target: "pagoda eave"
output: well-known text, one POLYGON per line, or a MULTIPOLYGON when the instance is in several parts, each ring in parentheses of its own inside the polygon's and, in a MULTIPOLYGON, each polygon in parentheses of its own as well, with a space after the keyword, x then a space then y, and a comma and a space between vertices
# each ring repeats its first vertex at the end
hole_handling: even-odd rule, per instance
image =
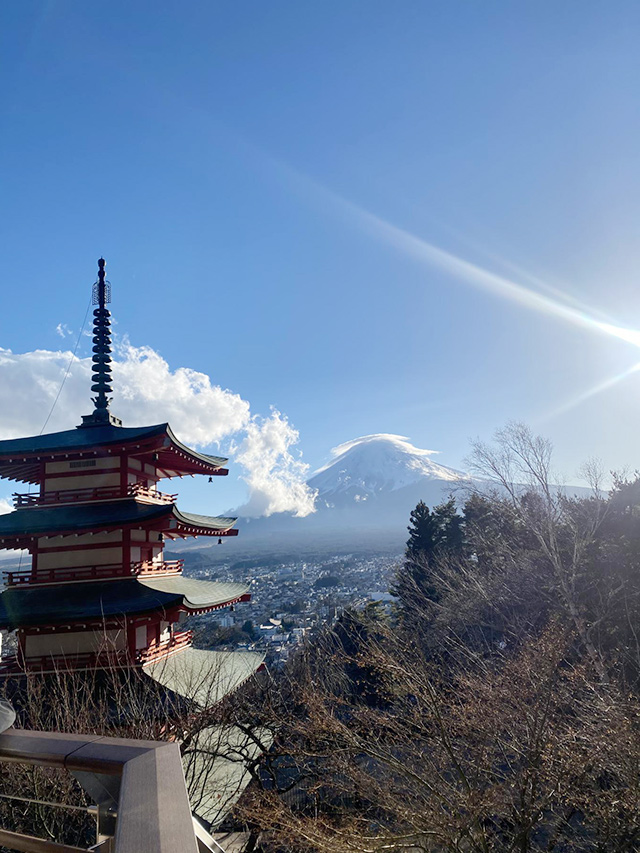
POLYGON ((251 601, 251 594, 248 593, 223 604, 212 605, 207 607, 188 607, 183 605, 182 611, 191 615, 201 615, 223 609, 227 607, 235 605, 237 603, 243 603, 251 601))
POLYGON ((211 708, 264 667, 264 654, 253 652, 229 652, 188 648, 181 654, 144 666, 144 672, 156 681, 178 695, 187 697, 202 708, 211 708))
POLYGON ((25 542, 31 542, 35 539, 75 535, 90 535, 117 530, 150 530, 169 535, 190 536, 202 535, 219 537, 237 535, 237 531, 231 530, 237 519, 232 517, 220 517, 197 515, 181 512, 174 503, 142 503, 132 497, 108 502, 96 502, 36 507, 22 509, 0 516, 0 546, 4 548, 23 548, 25 542))
POLYGON ((160 471, 168 476, 202 475, 219 476, 228 473, 224 466, 228 460, 224 457, 213 456, 193 450, 180 442, 173 433, 169 425, 165 423, 148 427, 132 428, 109 425, 86 427, 21 439, 0 440, 0 477, 23 482, 39 483, 42 478, 42 466, 45 462, 78 460, 89 457, 105 457, 122 454, 140 458, 145 462, 152 462, 160 471))
POLYGON ((238 529, 217 529, 213 528, 197 527, 179 524, 176 528, 169 527, 163 531, 170 539, 179 538, 183 538, 202 536, 219 537, 217 538, 238 536, 238 529))
POLYGON ((177 621, 180 612, 209 611, 223 608, 246 599, 248 588, 245 584, 206 581, 177 577, 159 580, 121 579, 83 583, 72 583, 57 588, 54 596, 50 587, 39 585, 5 589, 0 595, 0 628, 12 630, 19 627, 70 626, 85 624, 102 624, 106 621, 160 611, 169 621, 177 621))
POLYGON ((182 596, 181 608, 190 613, 204 613, 223 608, 244 601, 250 601, 250 594, 246 585, 241 583, 230 583, 209 581, 181 576, 150 578, 140 579, 140 583, 152 590, 169 595, 178 595, 182 596))

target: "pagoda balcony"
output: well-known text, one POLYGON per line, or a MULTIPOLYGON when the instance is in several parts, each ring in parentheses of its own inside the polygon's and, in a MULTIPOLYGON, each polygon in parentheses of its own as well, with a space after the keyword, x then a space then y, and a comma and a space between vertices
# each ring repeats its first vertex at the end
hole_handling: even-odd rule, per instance
POLYGON ((135 562, 131 563, 131 573, 137 576, 164 576, 181 574, 184 566, 184 560, 173 560, 158 562, 149 561, 135 562))
POLYGON ((36 571, 35 576, 31 569, 3 572, 3 579, 7 587, 28 586, 124 578, 129 577, 155 577, 181 575, 184 565, 184 560, 173 560, 171 561, 155 562, 151 561, 133 562, 128 565, 116 564, 67 568, 60 568, 36 571))
POLYGON ((148 647, 137 652, 136 659, 136 663, 143 666, 157 662, 174 654, 192 645, 193 637, 193 631, 189 630, 174 633, 169 640, 162 642, 153 644, 148 647))
POLYGON ((99 669, 119 669, 134 666, 142 666, 162 660, 192 645, 193 631, 187 630, 177 632, 164 642, 154 643, 146 648, 138 651, 133 662, 127 649, 104 649, 93 652, 25 657, 20 653, 6 656, 0 659, 0 677, 26 672, 58 672, 99 669))
POLYGON ((78 490, 63 490, 49 491, 42 494, 36 493, 16 493, 12 495, 15 509, 21 509, 39 506, 49 506, 64 503, 85 503, 97 501, 106 501, 132 497, 148 502, 162 504, 174 504, 178 495, 164 493, 152 488, 137 483, 130 484, 125 488, 105 486, 78 490))
POLYGON ((127 650, 115 650, 111 649, 95 652, 38 656, 25 658, 20 654, 3 657, 0 661, 0 677, 27 672, 65 672, 82 670, 127 668, 131 666, 131 660, 127 650))
POLYGON ((147 487, 140 484, 130 484, 127 488, 127 496, 131 496, 143 500, 147 500, 154 503, 167 504, 172 504, 176 502, 177 494, 171 494, 163 493, 153 488, 147 487))

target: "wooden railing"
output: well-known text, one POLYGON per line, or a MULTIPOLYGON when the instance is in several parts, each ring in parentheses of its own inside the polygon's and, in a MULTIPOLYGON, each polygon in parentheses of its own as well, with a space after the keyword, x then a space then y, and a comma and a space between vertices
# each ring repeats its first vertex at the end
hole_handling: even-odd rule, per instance
POLYGON ((148 561, 134 562, 128 565, 116 564, 60 568, 43 570, 38 570, 34 573, 29 569, 17 571, 7 571, 3 573, 4 583, 9 587, 33 585, 63 583, 111 579, 127 577, 162 576, 178 575, 183 571, 184 560, 174 560, 161 562, 148 561))
POLYGON ((134 497, 156 503, 174 503, 178 495, 163 493, 141 484, 129 484, 125 489, 109 486, 75 490, 62 490, 48 491, 43 494, 35 493, 16 493, 12 495, 15 509, 19 509, 37 506, 49 506, 61 503, 84 503, 99 500, 110 500, 128 497, 134 497))
POLYGON ((154 644, 138 652, 136 656, 136 662, 141 665, 144 665, 161 660, 191 645, 193 640, 193 631, 188 630, 186 631, 176 632, 168 641, 154 644))
POLYGON ((131 661, 127 649, 117 650, 112 649, 95 652, 37 656, 25 658, 21 655, 6 656, 0 660, 0 675, 6 675, 14 673, 21 673, 26 671, 43 673, 48 672, 66 672, 82 670, 125 668, 131 666, 131 661))
POLYGON ((135 562, 131 564, 131 574, 138 576, 153 575, 151 576, 162 575, 173 575, 182 573, 184 565, 184 560, 173 560, 160 562, 149 561, 135 562))
POLYGON ((128 486, 127 494, 138 498, 147 499, 159 503, 174 503, 177 497, 177 494, 169 494, 160 492, 153 488, 146 487, 140 484, 132 484, 128 486))
POLYGON ((48 491, 43 494, 35 493, 24 494, 18 493, 13 493, 14 507, 18 509, 36 506, 54 505, 63 502, 76 502, 81 503, 96 500, 108 500, 122 497, 122 490, 118 487, 97 487, 92 489, 48 491))
MULTIPOLYGON (((79 780, 110 776, 111 784, 91 785, 89 793, 99 788, 101 793, 97 803, 97 845, 89 849, 106 853, 197 853, 198 848, 182 766, 179 746, 175 744, 104 737, 9 729, 0 735, 0 762, 58 768, 76 774, 79 780)), ((57 843, 53 840, 24 835, 9 829, 0 829, 0 845, 25 853, 81 853, 81 849, 57 843)))

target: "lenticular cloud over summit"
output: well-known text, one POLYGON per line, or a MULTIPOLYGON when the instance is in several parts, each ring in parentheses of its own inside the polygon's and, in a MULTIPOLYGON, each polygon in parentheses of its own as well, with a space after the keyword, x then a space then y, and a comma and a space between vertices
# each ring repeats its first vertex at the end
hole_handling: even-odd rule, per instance
MULTIPOLYGON (((382 447, 386 444, 389 449, 392 445, 398 450, 409 454, 415 457, 428 456, 439 453, 439 451, 423 449, 418 448, 411 444, 408 437, 394 434, 381 433, 364 436, 345 442, 331 449, 331 456, 336 457, 341 456, 353 448, 359 445, 371 445, 382 447)), ((317 473, 328 466, 318 469, 317 473)))
POLYGON ((352 493, 356 499, 363 500, 376 493, 394 491, 423 480, 456 481, 465 480, 465 475, 461 472, 435 463, 431 458, 437 451, 416 448, 405 436, 381 433, 361 437, 339 445, 331 451, 332 460, 316 471, 309 481, 311 487, 318 490, 320 496, 333 495, 347 492, 352 493))
MULTIPOLYGON (((113 360, 114 394, 112 410, 128 427, 169 421, 177 436, 186 443, 201 449, 217 449, 220 440, 227 440, 244 470, 243 478, 249 487, 249 502, 256 513, 266 515, 285 511, 302 517, 314 511, 313 491, 305 484, 306 465, 294 454, 298 435, 285 416, 274 410, 266 417, 252 415, 249 403, 237 394, 214 384, 207 374, 185 367, 172 369, 164 358, 150 347, 135 347, 125 340, 117 349, 113 360), (258 449, 267 451, 266 460, 258 449)), ((71 352, 40 350, 18 354, 0 347, 0 439, 39 434, 59 392, 59 398, 44 431, 51 432, 73 428, 90 409, 91 359, 74 357, 71 352), (60 387, 67 370, 68 374, 61 391, 60 387)))

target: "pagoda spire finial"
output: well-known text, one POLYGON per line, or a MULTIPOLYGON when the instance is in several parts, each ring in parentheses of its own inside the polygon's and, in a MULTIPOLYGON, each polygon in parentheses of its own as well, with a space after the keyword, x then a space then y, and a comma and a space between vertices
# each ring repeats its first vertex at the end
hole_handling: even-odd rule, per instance
POLYGON ((93 284, 92 298, 93 304, 99 306, 94 309, 93 334, 92 380, 91 390, 97 395, 91 399, 95 407, 91 415, 83 416, 83 426, 116 425, 120 426, 122 422, 108 411, 111 400, 107 395, 112 393, 111 364, 111 312, 105 307, 111 300, 111 286, 105 276, 105 260, 101 257, 98 261, 98 280, 93 284))

